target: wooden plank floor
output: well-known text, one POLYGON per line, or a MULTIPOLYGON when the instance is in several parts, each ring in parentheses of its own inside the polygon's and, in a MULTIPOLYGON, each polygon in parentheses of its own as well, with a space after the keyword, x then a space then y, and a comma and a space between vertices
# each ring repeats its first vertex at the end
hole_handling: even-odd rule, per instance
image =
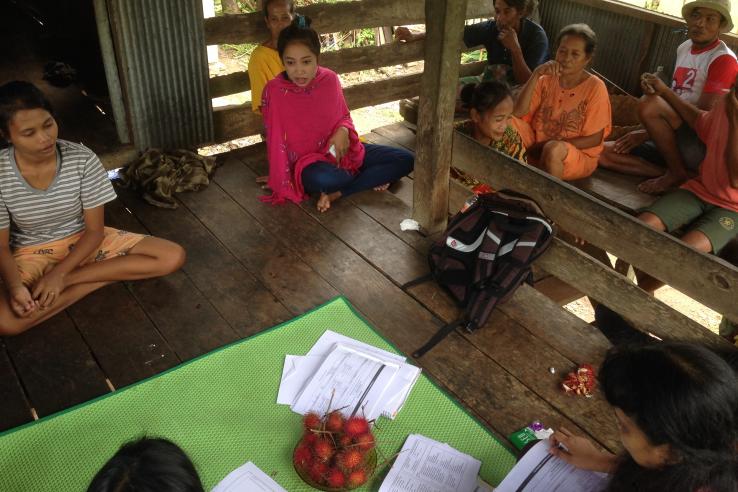
MULTIPOLYGON (((426 272, 425 252, 429 241, 415 232, 400 232, 399 222, 411 215, 412 179, 406 179, 398 193, 367 192, 337 201, 327 214, 316 214, 313 202, 275 207, 264 205, 256 198, 263 193, 253 178, 264 171, 264 147, 257 146, 226 155, 211 185, 201 192, 181 195, 178 210, 164 210, 151 207, 127 190, 119 190, 119 199, 105 209, 108 224, 161 236, 182 243, 189 255, 183 270, 165 278, 112 285, 100 290, 58 316, 20 336, 2 340, 0 347, 0 429, 7 429, 138 381, 196 356, 299 315, 337 295, 343 295, 386 337, 407 354, 415 350, 442 324, 458 315, 455 306, 431 282, 403 292, 400 285, 426 272)), ((617 428, 601 394, 589 399, 567 397, 557 388, 561 377, 579 362, 600 363, 609 343, 598 332, 531 287, 523 285, 509 302, 497 310, 486 327, 471 335, 454 334, 415 363, 499 435, 503 437, 537 419, 551 426, 563 425, 592 437, 609 450, 618 450, 617 428)), ((400 145, 388 129, 380 129, 367 140, 400 145)))

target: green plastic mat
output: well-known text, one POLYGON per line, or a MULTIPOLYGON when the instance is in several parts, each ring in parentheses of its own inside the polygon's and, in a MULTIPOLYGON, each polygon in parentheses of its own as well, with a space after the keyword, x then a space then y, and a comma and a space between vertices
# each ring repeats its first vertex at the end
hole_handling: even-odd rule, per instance
MULTIPOLYGON (((144 435, 165 437, 179 444, 192 458, 208 491, 231 471, 248 461, 252 461, 289 491, 310 490, 292 469, 291 454, 301 431, 301 418, 286 406, 275 404, 285 355, 306 353, 324 332, 329 329, 387 350, 398 351, 368 325, 343 298, 337 298, 305 315, 249 338, 222 348, 149 379, 60 413, 0 434, 0 490, 5 492, 28 491, 84 491, 92 477, 122 443, 144 435)), ((417 433, 444 442, 482 461, 481 477, 495 486, 513 466, 516 459, 487 430, 427 378, 422 375, 396 420, 380 419, 376 436, 380 450, 386 457, 398 452, 408 434, 417 433)), ((380 483, 378 478, 364 488, 375 491, 380 483)))

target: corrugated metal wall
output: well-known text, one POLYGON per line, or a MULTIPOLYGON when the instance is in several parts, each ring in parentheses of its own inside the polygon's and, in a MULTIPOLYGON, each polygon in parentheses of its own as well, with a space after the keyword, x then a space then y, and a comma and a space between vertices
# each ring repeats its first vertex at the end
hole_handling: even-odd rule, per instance
POLYGON ((135 148, 159 147, 167 149, 191 147, 213 140, 212 107, 208 89, 208 67, 203 31, 202 0, 108 0, 109 16, 115 39, 117 55, 135 148))

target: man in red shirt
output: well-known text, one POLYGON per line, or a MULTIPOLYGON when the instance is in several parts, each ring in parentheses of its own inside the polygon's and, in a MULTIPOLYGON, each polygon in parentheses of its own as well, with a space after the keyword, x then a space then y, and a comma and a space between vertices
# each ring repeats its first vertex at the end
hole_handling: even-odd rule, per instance
MULTIPOLYGON (((672 104, 653 92, 649 85, 642 83, 645 94, 639 105, 639 116, 644 128, 629 133, 614 142, 608 142, 599 162, 603 167, 624 173, 652 177, 638 187, 643 192, 659 194, 686 181, 690 171, 695 171, 704 157, 704 145, 672 104)), ((729 0, 700 0, 688 2, 684 5, 682 13, 687 23, 689 39, 679 46, 671 90, 683 101, 687 103, 695 110, 709 110, 732 85, 738 71, 738 63, 735 55, 719 38, 720 33, 729 31, 733 27, 729 0)))

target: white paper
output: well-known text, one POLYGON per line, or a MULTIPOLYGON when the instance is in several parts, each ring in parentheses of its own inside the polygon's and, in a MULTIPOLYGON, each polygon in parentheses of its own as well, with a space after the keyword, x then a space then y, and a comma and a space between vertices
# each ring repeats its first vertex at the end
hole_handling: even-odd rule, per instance
POLYGON ((554 491, 569 492, 599 492, 605 490, 609 481, 609 475, 595 472, 578 469, 558 458, 554 457, 548 451, 551 445, 549 440, 542 440, 530 449, 516 465, 498 487, 495 492, 550 492, 554 491), (530 481, 521 489, 520 487, 529 477, 530 481))
POLYGON ((248 462, 226 476, 211 492, 288 492, 261 470, 252 462, 248 462))
POLYGON ((282 376, 277 398, 277 403, 280 404, 292 405, 299 393, 305 385, 307 381, 317 370, 325 358, 322 356, 306 356, 286 355, 282 376))
POLYGON ((342 344, 336 344, 333 350, 329 352, 325 359, 297 397, 292 406, 293 411, 302 414, 312 411, 321 413, 334 409, 341 409, 345 416, 361 415, 370 420, 376 419, 383 411, 381 398, 399 369, 399 365, 342 344))
POLYGON ((379 492, 474 492, 478 486, 478 475, 481 465, 480 461, 445 444, 419 435, 409 435, 394 464, 380 487, 379 492))
POLYGON ((376 347, 340 334, 327 329, 306 355, 309 356, 325 356, 334 348, 335 344, 341 344, 354 347, 374 356, 379 358, 397 362, 405 362, 406 358, 402 356, 376 347))

